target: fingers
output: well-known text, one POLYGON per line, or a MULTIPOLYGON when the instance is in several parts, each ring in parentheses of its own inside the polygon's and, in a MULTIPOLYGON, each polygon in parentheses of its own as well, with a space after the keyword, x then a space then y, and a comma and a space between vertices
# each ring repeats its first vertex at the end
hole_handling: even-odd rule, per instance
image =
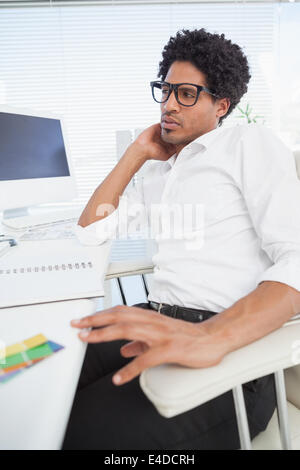
POLYGON ((159 339, 161 335, 158 329, 154 325, 146 324, 141 325, 137 324, 133 324, 125 323, 120 322, 120 323, 110 325, 99 329, 95 329, 90 331, 86 330, 79 333, 79 337, 82 341, 90 343, 105 342, 123 339, 126 340, 139 340, 146 343, 151 344, 159 339))
POLYGON ((163 362, 165 362, 163 352, 161 348, 155 348, 157 349, 152 349, 139 356, 133 360, 114 375, 112 380, 115 385, 122 385, 130 381, 136 377, 140 375, 141 372, 148 368, 153 367, 163 362))
POLYGON ((122 356, 125 357, 132 357, 137 356, 145 352, 149 349, 149 346, 145 343, 141 341, 133 341, 129 343, 128 343, 121 347, 120 351, 122 356))
MULTIPOLYGON (((103 322, 103 319, 99 316, 106 315, 107 321, 109 321, 109 315, 121 311, 121 306, 117 306, 118 308, 115 307, 104 310, 102 312, 93 314, 86 317, 81 318, 72 320, 71 323, 72 326, 78 328, 87 328, 101 326, 101 322, 103 322)), ((113 317, 112 315, 111 320, 113 317)))
POLYGON ((132 307, 124 306, 120 305, 107 309, 95 314, 79 319, 72 320, 71 323, 72 326, 78 328, 86 328, 99 327, 123 321, 143 323, 149 322, 149 317, 151 317, 151 321, 161 321, 161 315, 153 310, 147 310, 137 307, 132 307))
POLYGON ((164 341, 180 331, 182 332, 192 330, 189 334, 198 334, 193 325, 178 319, 173 319, 160 314, 156 311, 143 309, 138 307, 118 306, 104 310, 102 312, 71 322, 72 326, 86 330, 81 332, 79 336, 82 341, 91 342, 110 341, 118 339, 137 340, 145 343, 148 345, 156 343, 159 341, 164 341), (88 331, 89 328, 95 328, 91 331, 88 331))

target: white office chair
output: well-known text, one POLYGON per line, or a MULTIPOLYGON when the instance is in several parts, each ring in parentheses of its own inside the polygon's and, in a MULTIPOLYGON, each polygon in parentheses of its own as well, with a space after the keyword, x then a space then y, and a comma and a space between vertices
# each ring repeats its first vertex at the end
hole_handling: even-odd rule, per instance
MULTIPOLYGON (((227 355, 219 365, 203 369, 195 369, 169 364, 158 366, 144 371, 140 377, 140 386, 161 415, 171 417, 200 405, 232 389, 237 419, 241 449, 300 449, 300 321, 294 321, 287 324, 261 339, 239 349, 227 355), (274 372, 277 398, 277 408, 266 430, 250 441, 249 430, 247 420, 242 388, 242 384, 274 372)), ((144 283, 146 297, 148 293, 146 276, 154 270, 151 258, 139 261, 117 262, 110 264, 106 277, 107 282, 112 279, 117 279, 123 302, 127 303, 121 281, 122 276, 141 275, 144 283)), ((300 150, 295 156, 298 174, 300 179, 300 150)))

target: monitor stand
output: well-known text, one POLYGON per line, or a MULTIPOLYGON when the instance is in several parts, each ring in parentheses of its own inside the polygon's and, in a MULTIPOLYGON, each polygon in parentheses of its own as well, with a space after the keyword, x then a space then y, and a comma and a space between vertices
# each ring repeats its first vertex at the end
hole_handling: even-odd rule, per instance
POLYGON ((32 207, 27 207, 12 209, 10 209, 3 211, 2 224, 11 230, 25 230, 44 227, 47 225, 72 223, 78 220, 82 211, 79 207, 59 210, 59 208, 48 210, 34 206, 32 207))

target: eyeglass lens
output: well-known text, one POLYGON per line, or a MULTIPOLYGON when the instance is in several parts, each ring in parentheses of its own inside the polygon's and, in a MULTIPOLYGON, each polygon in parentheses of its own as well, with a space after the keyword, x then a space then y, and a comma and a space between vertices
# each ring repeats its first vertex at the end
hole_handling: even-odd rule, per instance
MULTIPOLYGON (((178 100, 180 104, 190 106, 196 103, 197 97, 197 87, 190 85, 180 85, 177 89, 178 96, 178 100)), ((170 85, 166 84, 155 83, 153 90, 154 97, 155 101, 160 103, 165 102, 168 98, 170 85)))

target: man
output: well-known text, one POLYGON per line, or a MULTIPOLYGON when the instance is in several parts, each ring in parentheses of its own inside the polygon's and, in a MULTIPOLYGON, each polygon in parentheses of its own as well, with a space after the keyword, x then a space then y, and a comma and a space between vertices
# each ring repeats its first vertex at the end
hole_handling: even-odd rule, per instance
MULTIPOLYGON (((208 367, 218 364, 228 353, 254 341, 278 328, 300 310, 300 221, 297 217, 300 198, 300 187, 292 154, 266 127, 257 125, 247 125, 224 129, 221 125, 245 93, 250 76, 247 60, 239 46, 219 35, 200 30, 184 30, 171 38, 164 49, 158 76, 162 79, 152 83, 153 98, 161 104, 161 122, 148 128, 130 145, 117 165, 93 194, 79 220, 78 235, 85 243, 100 243, 109 237, 110 228, 115 226, 121 196, 135 173, 149 159, 153 163, 139 190, 127 191, 128 203, 140 202, 149 211, 152 203, 201 205, 204 211, 203 226, 189 225, 181 238, 156 236, 158 249, 153 259, 155 267, 148 302, 131 307, 117 306, 81 320, 75 320, 72 325, 83 330, 78 336, 89 344, 64 443, 64 449, 229 449, 240 448, 231 391, 171 420, 161 417, 140 390, 137 376, 146 368, 169 362, 191 367, 208 367)), ((255 436, 267 426, 275 408, 273 378, 268 376, 243 385, 251 436, 255 436)))

